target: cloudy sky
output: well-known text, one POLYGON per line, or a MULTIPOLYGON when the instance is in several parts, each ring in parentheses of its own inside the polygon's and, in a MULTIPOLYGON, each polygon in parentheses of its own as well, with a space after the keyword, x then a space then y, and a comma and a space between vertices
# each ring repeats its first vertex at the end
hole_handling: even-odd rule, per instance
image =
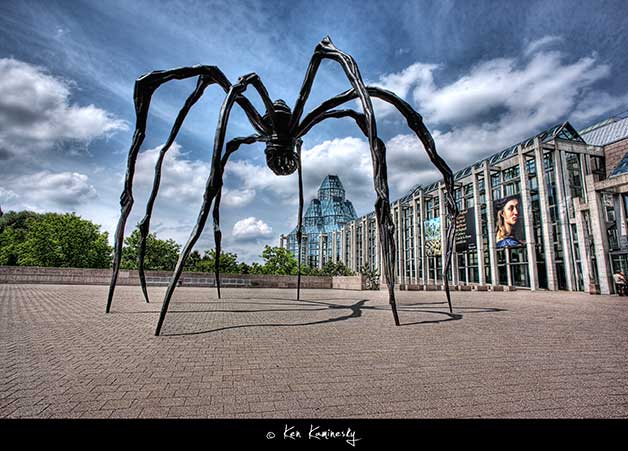
MULTIPOLYGON (((132 98, 134 79, 153 70, 200 64, 218 65, 232 82, 245 73, 259 73, 273 99, 281 98, 293 106, 315 46, 327 34, 337 47, 354 56, 366 83, 391 89, 421 112, 438 148, 454 171, 567 119, 578 129, 628 109, 628 3, 624 1, 353 1, 155 1, 22 0, 0 2, 0 205, 3 210, 72 211, 101 225, 113 237, 135 120, 132 98)), ((221 215, 225 250, 237 253, 243 261, 258 261, 264 244, 277 244, 279 235, 290 231, 297 222, 297 177, 275 177, 265 164, 263 145, 243 146, 227 165, 221 215)), ((209 167, 222 90, 212 86, 195 106, 167 157, 160 192, 151 223, 158 237, 185 242, 196 220, 209 167)), ((306 199, 311 199, 326 173, 339 175, 359 215, 372 211, 374 200, 371 162, 366 140, 350 119, 328 121, 314 128, 304 139, 304 174, 306 199)), ((431 183, 439 177, 399 114, 375 100, 379 133, 388 148, 389 179, 393 200, 418 183, 431 183)), ((151 106, 147 136, 137 163, 134 210, 127 224, 127 235, 143 215, 157 155, 185 98, 193 91, 194 80, 169 82, 157 91, 151 106)), ((341 69, 335 62, 322 63, 305 111, 350 87, 341 69)), ((226 139, 254 133, 244 114, 235 106, 226 139)), ((202 250, 214 247, 210 226, 196 247, 202 250)), ((248 98, 262 111, 262 102, 251 92, 248 98)))

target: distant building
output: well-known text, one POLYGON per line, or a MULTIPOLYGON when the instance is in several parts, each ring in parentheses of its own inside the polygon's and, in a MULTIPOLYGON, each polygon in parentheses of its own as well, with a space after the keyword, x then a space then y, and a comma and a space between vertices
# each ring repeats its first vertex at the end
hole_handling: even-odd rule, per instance
MULTIPOLYGON (((506 287, 577 291, 607 294, 616 292, 611 275, 619 269, 628 275, 628 114, 602 121, 578 132, 566 121, 455 172, 455 197, 460 211, 451 271, 447 276, 452 285, 465 289, 502 289, 506 287), (517 203, 518 209, 516 239, 503 240, 499 223, 509 202, 517 203)), ((417 185, 401 198, 390 202, 395 226, 396 259, 395 264, 395 284, 401 289, 442 289, 446 216, 444 208, 445 185, 442 181, 417 185)), ((343 262, 356 272, 365 264, 382 272, 378 227, 374 212, 325 228, 315 214, 318 205, 314 202, 308 211, 313 215, 306 222, 308 236, 307 261, 322 264, 329 258, 343 262)), ((296 254, 296 240, 292 240, 292 248, 296 254)))
MULTIPOLYGON (((331 239, 331 234, 340 230, 342 225, 357 218, 357 215, 351 201, 345 198, 345 191, 341 181, 337 175, 327 175, 320 185, 317 198, 312 199, 305 213, 303 222, 302 257, 302 263, 317 268, 322 267, 330 256, 334 253, 334 247, 331 239)), ((280 246, 289 249, 295 256, 299 255, 295 227, 290 234, 281 236, 280 246)), ((339 239, 335 247, 341 246, 339 239)))

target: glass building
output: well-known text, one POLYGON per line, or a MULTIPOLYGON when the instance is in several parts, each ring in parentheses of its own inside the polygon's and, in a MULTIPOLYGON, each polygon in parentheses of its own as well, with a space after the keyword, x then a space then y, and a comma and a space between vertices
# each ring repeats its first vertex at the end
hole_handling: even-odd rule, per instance
MULTIPOLYGON (((317 198, 312 199, 305 213, 303 223, 302 252, 301 258, 303 263, 315 268, 321 268, 332 255, 336 255, 341 243, 339 235, 334 242, 331 238, 332 233, 339 231, 344 224, 356 219, 357 215, 351 201, 346 199, 343 185, 337 175, 327 175, 320 185, 317 198)), ((289 235, 282 235, 280 246, 289 249, 296 257, 298 254, 298 243, 295 227, 289 235)))
MULTIPOLYGON (((615 292, 611 276, 618 268, 628 275, 628 117, 615 117, 578 132, 566 121, 455 172, 455 194, 460 213, 456 221, 456 240, 449 280, 457 289, 491 290, 512 288, 580 291, 607 294, 615 292), (514 199, 519 208, 518 235, 516 246, 503 247, 499 232, 503 218, 503 204, 514 199)), ((439 181, 425 185, 417 185, 400 199, 391 202, 391 211, 395 225, 396 256, 395 283, 401 290, 442 289, 446 216, 444 209, 445 184, 439 181)), ((326 179, 319 192, 319 200, 313 200, 306 216, 307 260, 312 266, 320 266, 329 258, 342 261, 356 272, 364 265, 381 269, 379 236, 374 211, 356 219, 338 203, 338 207, 330 205, 324 187, 332 182, 326 179)), ((296 240, 292 239, 290 248, 296 253, 296 240)))

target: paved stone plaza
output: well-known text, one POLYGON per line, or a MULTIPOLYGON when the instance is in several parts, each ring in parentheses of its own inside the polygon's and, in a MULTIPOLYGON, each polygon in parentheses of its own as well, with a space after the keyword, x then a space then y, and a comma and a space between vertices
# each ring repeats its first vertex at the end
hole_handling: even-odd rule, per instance
POLYGON ((385 291, 303 290, 301 302, 294 301, 294 289, 225 289, 220 302, 212 288, 177 288, 160 338, 153 336, 165 287, 150 288, 151 304, 143 303, 140 287, 118 286, 110 315, 104 313, 108 286, 16 285, 4 284, 0 286, 0 418, 372 418, 594 418, 628 417, 628 298, 552 292, 453 292, 454 316, 448 314, 444 292, 398 292, 401 327, 395 327, 385 291))

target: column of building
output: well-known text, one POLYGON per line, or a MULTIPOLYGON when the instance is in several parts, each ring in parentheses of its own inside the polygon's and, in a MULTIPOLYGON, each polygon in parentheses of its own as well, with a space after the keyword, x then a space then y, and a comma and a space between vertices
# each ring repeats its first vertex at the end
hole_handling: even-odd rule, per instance
POLYGON ((397 260, 398 272, 398 282, 400 286, 404 286, 406 282, 405 259, 405 246, 404 237, 405 227, 402 212, 402 205, 401 201, 398 201, 396 207, 395 213, 396 221, 397 260))
MULTIPOLYGON (((446 241, 448 220, 445 197, 444 196, 447 191, 443 183, 443 198, 444 204, 440 204, 441 220, 442 229, 445 234, 445 239, 443 247, 443 256, 446 256, 448 242, 446 241)), ((458 257, 454 239, 452 253, 451 251, 452 256, 450 265, 451 269, 450 269, 452 276, 452 284, 455 285, 459 284, 458 257)), ((468 272, 468 262, 465 261, 465 281, 469 279, 468 272)), ((462 183, 458 187, 461 191, 463 202, 467 202, 464 198, 462 183)), ((446 259, 443 260, 443 271, 446 259)), ((455 193, 450 193, 454 196, 455 196, 455 193)), ((465 253, 465 260, 467 257, 465 253)))
POLYGON ((340 261, 346 266, 348 266, 348 262, 346 260, 346 232, 348 229, 349 224, 345 224, 341 227, 340 232, 340 261))
POLYGON ((369 220, 368 216, 365 216, 363 222, 363 236, 362 234, 363 242, 363 257, 362 266, 370 266, 370 256, 369 252, 370 252, 368 244, 369 244, 370 230, 369 224, 369 220))
POLYGON ((602 202, 602 193, 595 190, 595 185, 593 175, 587 175, 586 180, 587 193, 590 216, 590 222, 598 273, 598 281, 601 294, 611 294, 611 290, 612 284, 611 280, 612 274, 610 261, 608 251, 609 247, 606 223, 606 217, 605 208, 602 202))
POLYGON ((422 188, 419 193, 419 204, 420 218, 419 229, 422 243, 419 255, 421 262, 422 273, 421 274, 422 279, 422 283, 424 287, 429 284, 428 270, 428 266, 427 261, 425 250, 425 233, 424 226, 426 214, 425 213, 425 194, 422 188))
POLYGON ((317 265, 319 269, 322 269, 323 263, 323 257, 326 253, 326 235, 321 233, 320 235, 319 233, 319 250, 318 263, 317 265))
POLYGON ((547 182, 545 176, 545 170, 542 145, 538 137, 534 139, 534 150, 538 184, 539 194, 539 202, 541 213, 541 227, 543 238, 544 254, 548 288, 550 290, 557 290, 557 279, 553 241, 552 222, 549 209, 547 182))
POLYGON ((538 289, 538 275, 536 255, 536 248, 533 219, 532 203, 531 199, 528 176, 526 169, 526 157, 520 144, 517 150, 518 155, 522 206, 521 206, 523 214, 525 236, 528 264, 528 271, 531 291, 538 289))
MULTIPOLYGON (((484 266, 485 262, 484 257, 484 243, 482 233, 482 205, 480 201, 479 181, 478 180, 481 170, 477 170, 474 166, 472 170, 472 182, 475 218, 475 236, 478 259, 478 269, 479 277, 478 281, 480 285, 484 285, 486 281, 484 266)), ((485 194, 487 189, 486 180, 484 178, 485 194)))
POLYGON ((445 272, 446 255, 447 251, 446 249, 447 245, 446 233, 447 225, 447 220, 445 204, 444 187, 444 183, 440 182, 438 185, 439 213, 441 234, 440 233, 441 245, 441 257, 442 279, 443 285, 447 275, 445 272))
POLYGON ((382 249, 380 239, 380 223, 376 213, 375 218, 376 223, 375 230, 375 236, 376 244, 375 242, 376 262, 376 267, 379 272, 380 278, 380 286, 385 281, 384 275, 384 271, 383 266, 384 268, 383 260, 381 257, 382 253, 382 249))
POLYGON ((574 258, 571 244, 570 221, 568 208, 571 201, 571 192, 565 188, 565 180, 569 180, 566 171, 566 164, 564 152, 560 152, 555 141, 553 151, 555 163, 555 180, 557 192, 557 215, 560 222, 561 234, 561 243, 563 250, 563 262, 565 269, 567 289, 573 292, 576 288, 574 277, 574 258))
POLYGON ((490 171, 488 161, 483 161, 483 170, 485 185, 486 208, 488 231, 488 248, 490 268, 492 283, 494 285, 499 285, 499 277, 498 273, 495 236, 495 214, 493 206, 492 186, 491 183, 490 171))
POLYGON ((417 217, 417 203, 418 199, 414 194, 411 200, 412 204, 412 242, 414 270, 413 278, 411 279, 411 283, 417 285, 419 284, 419 265, 418 244, 419 238, 418 233, 419 233, 417 217))
POLYGON ((359 269, 357 263, 357 257, 358 259, 357 250, 357 220, 353 220, 350 225, 350 252, 349 252, 351 264, 351 268, 354 272, 358 272, 359 269))
POLYGON ((592 274, 591 259, 591 253, 588 244, 591 239, 588 232, 584 219, 584 215, 589 213, 588 203, 582 202, 582 199, 577 198, 573 200, 573 205, 575 213, 576 227, 579 239, 577 245, 578 246, 581 258, 581 265, 584 287, 584 291, 594 295, 600 292, 596 289, 596 281, 592 274))

